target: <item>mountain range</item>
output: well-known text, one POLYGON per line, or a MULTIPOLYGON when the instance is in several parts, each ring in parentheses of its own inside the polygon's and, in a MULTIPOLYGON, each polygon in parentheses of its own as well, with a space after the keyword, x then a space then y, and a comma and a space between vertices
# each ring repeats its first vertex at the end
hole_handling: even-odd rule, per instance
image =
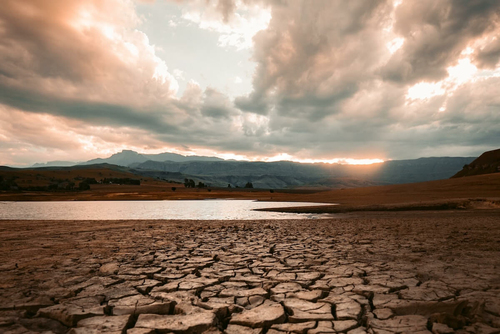
POLYGON ((169 161, 176 162, 199 161, 223 161, 225 160, 216 157, 196 156, 186 156, 178 154, 172 153, 148 154, 141 154, 131 150, 122 150, 122 151, 104 159, 100 158, 90 160, 78 164, 83 165, 99 164, 104 163, 113 164, 121 166, 129 166, 133 164, 142 163, 149 161, 169 161))
POLYGON ((287 161, 271 162, 223 161, 211 162, 203 161, 181 162, 163 162, 147 161, 143 163, 134 163, 129 166, 137 173, 149 172, 149 176, 162 178, 161 173, 178 173, 197 176, 201 181, 212 185, 223 186, 229 184, 233 186, 242 186, 247 182, 252 182, 255 188, 265 188, 314 187, 336 188, 420 182, 449 178, 464 166, 475 159, 472 157, 444 157, 440 158, 423 158, 411 160, 398 160, 369 165, 350 165, 321 163, 313 164, 305 164, 287 161))
MULTIPOLYGON (((247 182, 251 182, 255 188, 270 188, 274 189, 293 188, 346 188, 377 185, 422 182, 450 178, 467 165, 472 163, 475 157, 435 157, 406 160, 395 160, 369 165, 354 165, 319 163, 310 164, 287 161, 271 162, 256 162, 225 160, 216 157, 196 156, 185 156, 173 153, 149 154, 142 154, 129 150, 124 150, 107 158, 101 158, 73 164, 83 167, 88 165, 107 164, 120 166, 137 175, 146 176, 167 180, 183 182, 186 177, 213 186, 222 186, 243 187, 247 182)), ((57 162, 50 162, 42 165, 45 166, 54 166, 57 162)), ((61 162, 68 166, 69 162, 61 162)), ((40 163, 35 167, 43 167, 40 163)))

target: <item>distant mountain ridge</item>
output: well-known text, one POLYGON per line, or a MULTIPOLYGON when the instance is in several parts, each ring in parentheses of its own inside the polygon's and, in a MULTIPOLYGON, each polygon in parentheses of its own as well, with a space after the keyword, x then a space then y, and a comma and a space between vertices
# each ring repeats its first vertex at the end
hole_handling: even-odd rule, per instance
MULTIPOLYGON (((107 158, 93 159, 76 165, 75 167, 82 168, 92 165, 114 165, 118 168, 129 171, 137 175, 152 177, 159 179, 181 181, 185 178, 191 178, 209 185, 225 187, 228 185, 242 187, 248 182, 252 182, 253 186, 257 188, 274 188, 272 189, 305 187, 328 188, 344 188, 378 185, 422 182, 449 178, 457 173, 463 166, 471 163, 476 158, 472 157, 436 157, 405 160, 395 160, 369 165, 350 165, 319 163, 309 164, 287 161, 269 162, 255 161, 257 162, 226 160, 214 157, 196 156, 185 156, 173 153, 149 154, 142 154, 129 150, 124 150, 107 158)), ((56 166, 53 162, 36 166, 46 168, 56 166)))
POLYGON ((453 176, 453 178, 470 176, 477 175, 495 173, 500 173, 500 148, 495 150, 485 152, 480 156, 469 164, 464 165, 461 171, 460 171, 453 176))
POLYGON ((150 177, 154 172, 157 177, 161 177, 161 173, 178 173, 196 176, 206 183, 216 186, 223 186, 227 184, 241 187, 248 182, 252 182, 256 188, 279 188, 312 186, 317 187, 349 187, 420 182, 451 178, 463 165, 471 162, 475 157, 443 157, 441 158, 422 158, 411 160, 398 160, 370 165, 348 165, 320 163, 316 164, 305 164, 287 161, 271 162, 225 161, 160 162, 156 161, 147 161, 143 163, 135 163, 130 166, 137 173, 148 172, 150 177))
POLYGON ((104 163, 114 164, 122 166, 131 166, 132 164, 143 163, 147 161, 171 161, 175 162, 198 161, 223 161, 225 160, 216 157, 196 156, 186 156, 178 154, 172 153, 148 154, 141 154, 131 150, 122 150, 121 152, 114 154, 107 158, 101 158, 93 159, 83 163, 79 163, 82 165, 86 165, 104 163))
POLYGON ((36 163, 31 166, 31 167, 35 168, 46 167, 55 167, 53 166, 62 167, 67 167, 76 165, 80 163, 81 162, 65 161, 48 161, 50 162, 42 163, 36 163))
POLYGON ((143 154, 130 150, 122 150, 122 151, 114 154, 107 158, 99 158, 93 159, 83 162, 61 161, 51 161, 44 163, 36 163, 30 166, 34 168, 43 167, 52 167, 56 166, 61 167, 65 167, 79 165, 83 165, 104 164, 104 163, 128 167, 133 164, 142 163, 148 161, 172 161, 176 162, 195 161, 224 161, 223 159, 215 157, 199 156, 186 156, 178 154, 165 152, 166 153, 154 154, 143 154))

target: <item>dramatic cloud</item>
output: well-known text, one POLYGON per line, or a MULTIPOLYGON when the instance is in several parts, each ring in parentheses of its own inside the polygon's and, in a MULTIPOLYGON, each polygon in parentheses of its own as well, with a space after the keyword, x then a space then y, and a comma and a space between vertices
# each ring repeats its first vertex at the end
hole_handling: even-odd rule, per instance
POLYGON ((496 100, 496 94, 487 88, 499 71, 479 71, 476 66, 494 69, 498 61, 497 42, 500 4, 496 1, 403 1, 400 5, 387 1, 351 1, 347 3, 334 1, 316 1, 313 6, 306 2, 293 1, 273 8, 270 26, 256 35, 254 57, 257 64, 253 85, 254 89, 249 95, 235 99, 236 105, 246 111, 266 115, 272 120, 271 134, 281 133, 273 141, 276 145, 285 146, 286 138, 298 143, 286 152, 298 154, 300 148, 318 155, 327 153, 329 149, 344 155, 374 152, 390 157, 412 157, 428 154, 475 154, 482 149, 497 146, 493 137, 499 133, 484 119, 497 119, 498 105, 493 106, 486 101, 496 100), (469 118, 455 119, 449 116, 462 113, 456 101, 464 98, 459 95, 465 89, 463 85, 478 92, 482 96, 469 97, 466 104, 474 103, 475 108, 466 111, 468 117, 483 120, 470 125, 469 118), (467 143, 474 137, 475 143, 467 143))
MULTIPOLYGON (((404 44, 392 57, 383 70, 384 77, 395 81, 414 82, 421 80, 433 81, 442 79, 447 76, 446 68, 458 60, 461 54, 475 39, 498 35, 500 7, 500 2, 494 0, 476 1, 449 0, 444 1, 422 0, 424 1, 406 1, 396 8, 395 15, 394 32, 404 39, 404 44)), ((494 50, 488 51, 480 50, 480 57, 490 64, 495 64, 499 54, 495 50, 495 46, 486 42, 483 47, 494 50)))
MULTIPOLYGON (((148 22, 148 14, 139 14, 137 4, 130 0, 86 1, 27 1, 4 0, 0 17, 0 164, 26 164, 46 160, 83 160, 127 148, 155 152, 165 150, 239 157, 270 159, 283 158, 324 160, 338 158, 412 158, 431 155, 475 155, 497 146, 500 135, 500 81, 500 2, 493 0, 391 1, 387 0, 317 1, 186 0, 182 1, 141 3, 141 8, 167 8, 162 24, 148 22), (251 90, 235 98, 225 93, 229 88, 220 85, 216 77, 205 78, 203 86, 189 76, 193 62, 203 62, 215 73, 227 74, 227 62, 245 61, 250 50, 255 67, 251 90), (177 59, 175 65, 168 64, 178 50, 160 35, 155 35, 155 45, 143 30, 168 32, 196 51, 183 62, 177 59), (203 46, 210 42, 223 52, 221 58, 205 57, 203 46), (175 35, 181 24, 184 28, 182 35, 175 35)), ((233 85, 240 85, 248 79, 236 73, 229 76, 233 85)))

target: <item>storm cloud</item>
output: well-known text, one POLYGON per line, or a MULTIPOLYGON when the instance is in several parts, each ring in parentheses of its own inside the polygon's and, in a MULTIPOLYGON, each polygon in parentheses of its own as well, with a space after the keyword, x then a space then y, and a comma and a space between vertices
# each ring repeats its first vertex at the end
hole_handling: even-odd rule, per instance
MULTIPOLYGON (((500 135, 500 63, 500 2, 492 0, 392 1, 385 0, 319 1, 230 1, 172 1, 171 6, 181 6, 186 29, 208 29, 210 33, 231 36, 231 29, 237 29, 240 37, 251 32, 251 59, 255 66, 251 79, 252 89, 245 94, 233 96, 224 91, 224 87, 201 84, 187 77, 183 89, 166 59, 177 50, 169 45, 155 45, 141 28, 148 24, 148 16, 138 14, 136 3, 126 0, 90 1, 25 1, 5 0, 0 15, 0 164, 27 164, 38 161, 43 153, 51 160, 71 158, 75 151, 84 159, 115 152, 124 148, 239 155, 253 159, 286 154, 298 159, 371 158, 396 159, 435 155, 475 155, 498 146, 500 135), (244 15, 257 15, 260 10, 270 14, 269 24, 259 31, 252 22, 262 22, 244 15), (202 6, 208 14, 200 15, 202 6), (196 6, 197 13, 188 12, 196 6)), ((249 43, 233 41, 221 43, 216 44, 237 55, 249 43)), ((224 74, 223 61, 207 65, 224 74)), ((185 39, 185 43, 201 42, 194 37, 185 39)), ((202 49, 196 61, 205 61, 202 49)), ((172 29, 179 23, 164 23, 172 29)), ((141 5, 155 7, 156 2, 141 5)))

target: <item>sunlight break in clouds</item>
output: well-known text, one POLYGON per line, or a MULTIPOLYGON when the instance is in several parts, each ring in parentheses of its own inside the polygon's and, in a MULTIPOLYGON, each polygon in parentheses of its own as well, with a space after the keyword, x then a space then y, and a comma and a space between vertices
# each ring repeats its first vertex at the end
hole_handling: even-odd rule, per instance
POLYGON ((431 98, 435 96, 452 94, 461 85, 473 81, 478 71, 477 67, 471 63, 470 58, 463 58, 458 60, 458 65, 447 67, 448 77, 441 81, 432 83, 426 82, 421 82, 416 84, 409 88, 406 97, 407 99, 414 100, 418 99, 423 100, 431 98))
POLYGON ((303 159, 294 157, 286 153, 282 153, 272 157, 268 158, 261 159, 264 161, 272 162, 279 161, 292 161, 302 163, 318 163, 335 164, 358 165, 368 165, 378 163, 382 163, 385 161, 381 159, 360 159, 346 158, 324 159, 303 159))
POLYGON ((437 95, 442 95, 446 92, 442 87, 442 82, 436 83, 432 83, 422 82, 417 84, 416 84, 408 89, 407 98, 410 99, 427 99, 437 95))
POLYGON ((271 13, 268 8, 264 8, 257 4, 252 4, 249 2, 235 1, 235 12, 228 17, 221 19, 221 14, 219 11, 217 2, 205 2, 203 6, 199 1, 194 1, 183 14, 181 18, 194 23, 201 29, 212 31, 219 33, 218 45, 224 48, 229 47, 233 47, 237 50, 250 49, 253 45, 252 38, 257 32, 267 28, 271 19, 271 13))
POLYGON ((469 58, 465 58, 458 60, 457 66, 451 66, 447 68, 449 76, 450 81, 457 85, 463 84, 472 80, 478 71, 477 67, 473 64, 469 58))

